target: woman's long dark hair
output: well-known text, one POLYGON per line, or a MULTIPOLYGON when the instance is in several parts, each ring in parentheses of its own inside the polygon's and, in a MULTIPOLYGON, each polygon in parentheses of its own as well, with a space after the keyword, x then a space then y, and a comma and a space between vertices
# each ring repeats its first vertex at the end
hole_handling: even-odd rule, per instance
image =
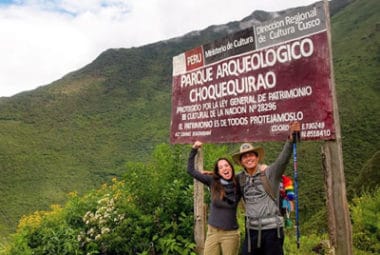
POLYGON ((235 171, 233 165, 230 161, 229 159, 222 157, 217 159, 214 165, 213 177, 215 181, 211 188, 212 199, 215 200, 213 199, 219 198, 221 201, 225 195, 225 191, 222 184, 221 183, 220 179, 222 179, 222 178, 219 173, 219 170, 218 165, 219 161, 223 160, 227 161, 230 166, 231 166, 232 172, 232 178, 231 178, 233 182, 235 191, 236 193, 237 186, 237 182, 235 176, 235 171))

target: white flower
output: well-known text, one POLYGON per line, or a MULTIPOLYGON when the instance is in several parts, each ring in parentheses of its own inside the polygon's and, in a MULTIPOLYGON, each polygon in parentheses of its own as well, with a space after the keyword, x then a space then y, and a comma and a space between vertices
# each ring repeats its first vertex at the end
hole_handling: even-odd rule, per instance
POLYGON ((101 229, 101 233, 104 234, 111 232, 110 231, 110 229, 105 227, 101 229))

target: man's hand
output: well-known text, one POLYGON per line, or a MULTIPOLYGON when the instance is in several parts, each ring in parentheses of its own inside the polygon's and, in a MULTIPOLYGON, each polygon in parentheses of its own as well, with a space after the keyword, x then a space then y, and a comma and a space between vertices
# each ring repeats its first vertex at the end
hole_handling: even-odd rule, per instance
POLYGON ((295 133, 297 134, 297 138, 299 138, 299 133, 301 130, 301 124, 298 122, 296 121, 289 124, 289 140, 292 141, 293 141, 293 134, 295 133))

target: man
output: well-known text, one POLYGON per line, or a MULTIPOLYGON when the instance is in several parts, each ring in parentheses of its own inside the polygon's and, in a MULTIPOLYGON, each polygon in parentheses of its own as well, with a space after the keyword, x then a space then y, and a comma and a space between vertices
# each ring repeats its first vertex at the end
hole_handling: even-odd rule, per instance
POLYGON ((237 176, 241 187, 243 198, 245 202, 246 220, 246 234, 242 249, 242 255, 283 255, 284 231, 283 233, 284 220, 280 213, 278 204, 279 188, 280 181, 288 163, 292 153, 292 144, 293 138, 292 133, 300 131, 300 123, 294 122, 289 125, 290 134, 281 152, 275 162, 264 169, 259 163, 263 161, 264 155, 264 149, 261 147, 255 147, 251 144, 247 143, 241 144, 239 152, 232 155, 233 160, 243 167, 244 171, 240 172, 237 176))

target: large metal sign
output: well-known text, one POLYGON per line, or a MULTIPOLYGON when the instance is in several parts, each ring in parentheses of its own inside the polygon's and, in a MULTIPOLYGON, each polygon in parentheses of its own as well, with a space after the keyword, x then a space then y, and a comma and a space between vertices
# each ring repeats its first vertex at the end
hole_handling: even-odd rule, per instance
POLYGON ((197 140, 209 142, 274 141, 279 140, 283 141, 287 135, 289 122, 298 121, 302 123, 301 137, 305 140, 329 140, 335 138, 331 84, 331 70, 325 8, 322 1, 312 5, 294 9, 290 12, 276 18, 185 52, 173 58, 171 135, 170 139, 172 143, 191 143, 197 140))

